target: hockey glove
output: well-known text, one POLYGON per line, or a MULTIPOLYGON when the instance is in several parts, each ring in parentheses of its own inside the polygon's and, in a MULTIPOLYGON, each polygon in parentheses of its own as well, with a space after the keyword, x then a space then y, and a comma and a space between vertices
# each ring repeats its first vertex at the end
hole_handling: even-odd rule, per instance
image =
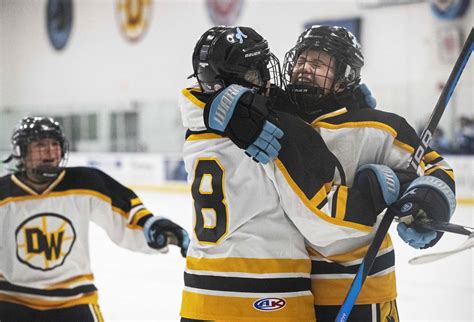
POLYGON ((360 108, 370 108, 375 109, 376 107, 376 100, 369 89, 365 84, 360 84, 360 85, 356 87, 354 91, 354 95, 359 104, 360 108))
POLYGON ((271 117, 267 106, 269 102, 267 98, 257 94, 253 90, 234 84, 217 93, 206 105, 204 112, 204 120, 207 128, 217 133, 226 135, 230 139, 240 148, 245 150, 248 155, 252 156, 254 160, 265 164, 275 159, 278 155, 281 146, 278 140, 283 137, 283 132, 276 124, 276 119, 271 117))
POLYGON ((184 229, 170 220, 162 217, 153 216, 146 221, 144 227, 144 232, 147 243, 152 248, 162 250, 170 244, 176 245, 181 248, 181 254, 185 258, 190 241, 188 234, 184 229))
POLYGON ((399 197, 400 183, 396 173, 390 168, 388 166, 376 164, 368 164, 359 168, 355 176, 353 187, 359 190, 364 196, 367 201, 372 203, 372 209, 374 209, 377 214, 396 201, 399 197))
POLYGON ((398 234, 404 241, 414 248, 421 249, 432 247, 439 241, 443 234, 442 232, 437 232, 420 227, 419 224, 428 221, 434 220, 448 223, 456 207, 455 195, 448 185, 438 178, 430 176, 424 176, 416 179, 411 183, 403 195, 393 206, 393 207, 401 221, 397 227, 398 234))

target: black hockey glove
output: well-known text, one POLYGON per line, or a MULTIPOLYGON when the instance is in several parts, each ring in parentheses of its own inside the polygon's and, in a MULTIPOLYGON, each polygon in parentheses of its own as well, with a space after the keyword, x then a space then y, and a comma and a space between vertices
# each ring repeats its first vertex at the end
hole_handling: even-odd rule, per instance
POLYGON ((275 159, 278 155, 281 146, 279 140, 283 135, 282 130, 278 127, 276 118, 272 117, 268 108, 269 100, 265 97, 257 94, 252 90, 235 84, 229 86, 216 94, 214 97, 209 100, 204 109, 204 119, 206 127, 210 130, 217 133, 226 135, 235 144, 242 149, 255 160, 265 164, 275 159))
POLYGON ((372 204, 372 208, 377 215, 390 205, 394 203, 398 200, 401 191, 405 189, 407 184, 417 177, 416 173, 404 170, 393 170, 386 165, 374 164, 368 164, 359 168, 354 179, 353 187, 360 191, 366 200, 372 204))
POLYGON ((456 205, 455 195, 448 185, 438 178, 430 176, 424 176, 416 179, 412 182, 402 196, 393 206, 393 207, 401 221, 397 227, 398 234, 404 241, 414 248, 423 249, 434 246, 442 237, 443 233, 427 229, 420 227, 420 223, 427 222, 432 220, 444 222, 449 222, 456 205))
POLYGON ((187 250, 190 242, 189 236, 185 229, 166 218, 153 216, 146 221, 144 227, 144 232, 147 243, 152 248, 164 251, 166 252, 168 244, 172 244, 181 248, 181 253, 183 257, 186 257, 187 250))

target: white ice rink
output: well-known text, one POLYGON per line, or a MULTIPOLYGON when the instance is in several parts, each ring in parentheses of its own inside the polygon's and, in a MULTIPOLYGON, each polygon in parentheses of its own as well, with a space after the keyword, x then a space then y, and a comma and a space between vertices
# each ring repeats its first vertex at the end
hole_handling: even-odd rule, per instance
MULTIPOLYGON (((172 248, 169 254, 153 256, 134 253, 120 248, 112 243, 101 229, 91 223, 91 258, 99 294, 99 301, 106 321, 179 321, 179 311, 185 261, 180 255, 177 248, 172 248)), ((467 237, 447 233, 434 249, 418 251, 403 243, 397 234, 393 223, 391 232, 396 251, 396 269, 398 289, 398 305, 401 321, 405 322, 412 321, 474 321, 474 264, 473 249, 433 263, 414 266, 407 263, 408 259, 420 254, 436 251, 448 250, 462 243, 467 237)), ((165 215, 179 223, 189 231, 191 227, 192 207, 190 195, 183 193, 154 193, 137 191, 140 197, 151 211, 165 215)), ((452 222, 474 227, 474 207, 458 206, 452 222)))

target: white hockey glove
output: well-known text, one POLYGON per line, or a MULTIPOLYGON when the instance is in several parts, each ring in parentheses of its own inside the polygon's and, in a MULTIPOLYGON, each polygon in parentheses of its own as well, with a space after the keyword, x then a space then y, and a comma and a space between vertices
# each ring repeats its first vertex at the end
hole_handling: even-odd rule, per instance
POLYGON ((152 248, 160 250, 165 250, 169 243, 181 248, 181 253, 183 257, 186 257, 187 250, 190 242, 189 236, 185 229, 166 218, 153 216, 146 221, 144 227, 144 234, 148 245, 152 248))

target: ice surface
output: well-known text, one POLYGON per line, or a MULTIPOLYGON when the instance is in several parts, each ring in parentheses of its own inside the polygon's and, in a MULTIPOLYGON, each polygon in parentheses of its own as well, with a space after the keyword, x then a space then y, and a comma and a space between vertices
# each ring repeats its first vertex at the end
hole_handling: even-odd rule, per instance
MULTIPOLYGON (((91 253, 93 269, 99 291, 99 302, 106 321, 179 321, 179 313, 185 261, 180 255, 178 249, 173 247, 168 254, 152 256, 135 253, 120 248, 112 243, 100 228, 91 223, 91 253)), ((470 250, 433 263, 421 265, 408 265, 409 259, 420 254, 436 251, 448 250, 462 243, 467 237, 447 233, 434 248, 422 251, 416 250, 403 243, 396 233, 396 224, 392 224, 391 233, 396 251, 396 268, 398 291, 398 305, 401 321, 405 322, 412 321, 474 321, 474 251, 470 250)), ((189 194, 177 193, 137 192, 149 209, 156 214, 166 215, 190 231, 192 214, 192 201, 189 194)), ((458 206, 452 222, 474 227, 474 207, 458 206)))

